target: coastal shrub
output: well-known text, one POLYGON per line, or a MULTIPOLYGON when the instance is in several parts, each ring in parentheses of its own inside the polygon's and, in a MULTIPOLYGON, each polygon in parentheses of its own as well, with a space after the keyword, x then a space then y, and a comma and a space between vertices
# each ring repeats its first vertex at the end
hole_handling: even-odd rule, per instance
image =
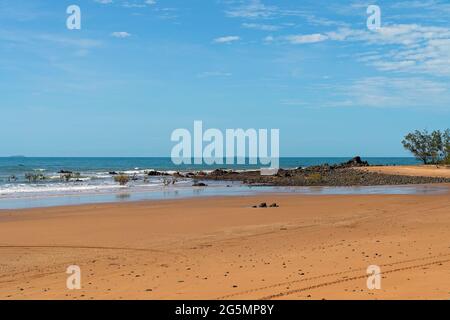
POLYGON ((124 174, 119 174, 114 177, 114 181, 118 183, 122 186, 124 186, 130 181, 130 177, 128 175, 124 174))
POLYGON ((447 130, 443 132, 439 130, 430 133, 426 130, 421 131, 417 130, 412 133, 407 134, 402 142, 404 148, 410 151, 414 156, 425 164, 439 164, 449 157, 450 143, 450 129, 447 130))
POLYGON ((71 172, 67 172, 65 173, 61 173, 60 175, 60 179, 66 182, 68 182, 73 179, 79 179, 81 176, 81 174, 77 172, 73 173, 71 172))
POLYGON ((307 179, 310 184, 316 184, 321 183, 323 179, 321 174, 319 173, 311 173, 307 178, 307 179))
POLYGON ((444 164, 449 165, 450 165, 450 129, 447 129, 445 132, 444 136, 445 154, 444 164))
POLYGON ((170 178, 172 179, 164 178, 163 177, 162 182, 164 186, 174 185, 179 181, 174 177, 170 178))
POLYGON ((448 155, 447 156, 443 161, 443 164, 446 165, 450 165, 450 154, 448 155))
POLYGON ((35 182, 41 181, 46 179, 46 178, 43 174, 39 173, 25 173, 25 179, 29 181, 30 183, 35 182))

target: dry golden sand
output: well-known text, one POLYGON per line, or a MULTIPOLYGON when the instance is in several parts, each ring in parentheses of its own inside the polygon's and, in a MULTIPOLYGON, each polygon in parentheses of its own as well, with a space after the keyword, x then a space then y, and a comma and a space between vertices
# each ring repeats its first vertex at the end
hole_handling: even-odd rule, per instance
POLYGON ((324 299, 450 299, 450 194, 439 195, 359 195, 333 196, 265 195, 246 197, 198 198, 185 200, 93 205, 10 211, 0 211, 0 299, 324 299), (82 272, 82 290, 70 291, 66 289, 66 267, 73 264, 80 265, 82 272), (381 290, 368 290, 366 284, 366 269, 371 264, 379 265, 383 273, 381 290), (250 206, 262 202, 278 202, 280 208, 254 209, 250 206))
POLYGON ((450 178, 450 166, 422 165, 424 166, 380 166, 355 168, 361 170, 386 174, 413 176, 437 177, 450 178))

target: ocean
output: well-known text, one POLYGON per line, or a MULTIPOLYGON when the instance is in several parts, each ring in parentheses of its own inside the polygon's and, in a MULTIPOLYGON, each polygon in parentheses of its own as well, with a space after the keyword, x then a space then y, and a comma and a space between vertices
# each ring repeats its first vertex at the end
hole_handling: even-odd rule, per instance
MULTIPOLYGON (((172 173, 177 171, 181 172, 202 170, 207 171, 219 168, 239 170, 260 169, 259 165, 187 165, 177 166, 173 164, 170 158, 81 158, 5 157, 0 159, 0 209, 36 206, 36 202, 46 206, 54 203, 58 205, 68 204, 91 203, 103 200, 108 201, 115 200, 134 200, 141 199, 143 193, 151 198, 160 193, 162 198, 175 194, 198 195, 202 192, 192 188, 192 182, 188 179, 180 179, 175 186, 164 187, 164 179, 160 177, 147 177, 148 172, 154 170, 172 173), (110 172, 122 172, 135 177, 135 181, 131 181, 127 186, 121 186, 116 183, 110 172), (66 182, 61 177, 60 171, 68 171, 80 174, 66 182), (26 174, 41 174, 45 179, 34 182, 27 181, 26 174)), ((306 158, 299 157, 295 158, 280 158, 280 168, 293 168, 324 164, 335 164, 347 161, 351 158, 306 158)), ((407 157, 401 158, 383 158, 362 158, 373 165, 411 165, 419 163, 416 159, 407 157)), ((216 187, 202 194, 230 194, 234 192, 242 192, 250 190, 238 183, 233 183, 233 188, 220 182, 213 183, 209 182, 210 186, 216 187)))

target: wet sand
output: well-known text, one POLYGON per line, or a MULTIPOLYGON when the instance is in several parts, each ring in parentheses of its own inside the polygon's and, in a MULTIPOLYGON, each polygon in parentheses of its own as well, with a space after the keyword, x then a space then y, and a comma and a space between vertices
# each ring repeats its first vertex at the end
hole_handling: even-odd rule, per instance
POLYGON ((0 299, 446 299, 450 298, 450 193, 434 195, 288 195, 266 194, 244 197, 222 197, 45 208, 10 211, 0 211, 0 299), (66 268, 70 265, 81 266, 82 290, 71 290, 66 289, 66 268), (366 285, 367 277, 366 270, 370 264, 382 267, 381 290, 369 290, 366 285), (264 202, 278 202, 279 208, 255 209, 250 206, 264 202))

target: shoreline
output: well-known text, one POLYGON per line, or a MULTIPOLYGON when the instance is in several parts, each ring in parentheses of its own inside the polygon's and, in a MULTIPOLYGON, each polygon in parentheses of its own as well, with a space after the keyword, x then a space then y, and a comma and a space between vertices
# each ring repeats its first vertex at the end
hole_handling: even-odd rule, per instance
POLYGON ((0 199, 0 213, 9 210, 19 210, 37 208, 65 207, 89 205, 116 204, 129 204, 146 202, 209 198, 219 197, 241 197, 262 196, 266 194, 289 195, 321 196, 328 195, 411 195, 444 194, 450 192, 450 183, 433 183, 428 184, 385 185, 365 186, 277 186, 243 185, 227 187, 223 186, 191 187, 187 186, 180 188, 157 189, 150 191, 130 190, 124 189, 120 191, 107 193, 55 195, 43 195, 39 197, 23 198, 6 198, 0 199))
MULTIPOLYGON (((236 169, 218 169, 202 170, 160 171, 136 167, 123 171, 110 171, 104 168, 87 174, 65 169, 55 165, 39 169, 39 173, 36 177, 44 180, 24 182, 19 176, 9 176, 10 182, 0 184, 0 208, 7 209, 33 206, 32 201, 38 206, 124 201, 131 196, 133 201, 151 199, 176 198, 175 194, 167 197, 166 193, 181 193, 183 197, 195 196, 196 192, 212 195, 226 195, 230 193, 249 193, 248 188, 305 187, 354 187, 393 186, 393 188, 404 185, 411 186, 426 184, 450 183, 450 169, 424 168, 420 166, 387 166, 371 165, 357 156, 345 162, 338 162, 336 158, 317 158, 316 161, 322 162, 326 159, 333 161, 331 165, 326 163, 318 165, 302 166, 291 169, 280 169, 273 175, 262 175, 260 171, 249 168, 245 170, 236 169), (119 174, 126 174, 127 186, 120 186, 114 178, 119 174), (219 189, 231 186, 228 191, 219 189), (398 172, 406 168, 407 172, 398 172), (60 199, 67 199, 66 203, 60 199)), ((85 159, 78 164, 85 169, 91 159, 85 159)), ((124 159, 114 159, 109 165, 123 163, 124 159)), ((68 164, 74 167, 76 159, 67 158, 68 164)), ((126 161, 127 166, 133 167, 133 163, 126 161)), ((293 158, 296 162, 303 158, 293 158)), ((137 162, 141 165, 150 163, 137 162)))
POLYGON ((273 299, 387 299, 448 298, 450 281, 446 275, 450 265, 448 244, 450 240, 449 193, 441 195, 325 195, 321 196, 266 194, 247 196, 204 198, 26 209, 0 212, 0 299, 6 299, 273 299), (384 272, 381 290, 370 291, 366 287, 366 268, 373 264, 379 265, 384 272), (67 265, 79 265, 82 271, 82 289, 73 291, 65 289, 67 265), (263 201, 269 203, 276 202, 280 208, 251 208, 263 201))
MULTIPOLYGON (((121 206, 145 204, 149 204, 171 202, 179 202, 192 200, 196 200, 200 201, 216 199, 221 200, 232 198, 252 198, 259 197, 264 198, 265 196, 272 197, 321 197, 333 196, 334 197, 345 197, 354 196, 356 197, 371 196, 436 196, 450 194, 450 184, 443 183, 429 184, 406 185, 394 186, 390 185, 380 186, 362 186, 368 188, 377 187, 383 188, 398 187, 402 188, 429 187, 431 186, 442 187, 438 190, 432 190, 432 192, 402 193, 304 193, 288 191, 273 191, 257 192, 245 194, 213 195, 207 195, 189 196, 176 198, 154 199, 148 199, 124 201, 117 201, 90 203, 86 203, 62 205, 53 206, 31 207, 18 208, 14 209, 0 209, 0 219, 3 212, 4 213, 22 211, 53 209, 78 208, 93 206, 97 207, 106 206, 113 206, 117 205, 121 206)), ((299 187, 291 186, 281 187, 276 186, 275 188, 307 188, 311 189, 318 188, 329 188, 345 190, 356 188, 347 186, 335 187, 299 187)), ((252 189, 264 188, 264 186, 251 186, 252 189)), ((356 186, 357 188, 361 188, 361 186, 356 186)), ((144 192, 136 192, 139 193, 146 193, 144 192)))

